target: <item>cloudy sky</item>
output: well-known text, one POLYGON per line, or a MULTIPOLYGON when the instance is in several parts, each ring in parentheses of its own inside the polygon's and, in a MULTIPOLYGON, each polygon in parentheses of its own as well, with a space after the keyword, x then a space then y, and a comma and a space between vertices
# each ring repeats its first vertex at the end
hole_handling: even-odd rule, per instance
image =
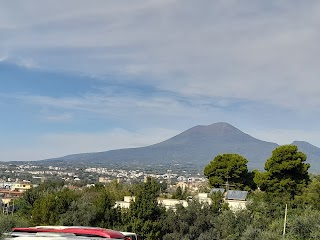
POLYGON ((247 0, 205 0, 201 1, 179 0, 57 0, 53 1, 31 0, 0 0, 0 161, 21 160, 35 160, 75 153, 144 146, 164 140, 196 125, 206 125, 218 122, 226 122, 259 139, 284 144, 297 140, 304 140, 320 147, 320 81, 320 2, 315 0, 306 1, 290 0, 253 1, 247 0))

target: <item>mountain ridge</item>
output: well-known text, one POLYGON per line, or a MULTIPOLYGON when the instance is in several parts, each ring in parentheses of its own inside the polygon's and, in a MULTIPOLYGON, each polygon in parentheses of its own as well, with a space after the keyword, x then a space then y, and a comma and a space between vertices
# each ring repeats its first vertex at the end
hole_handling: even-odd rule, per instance
MULTIPOLYGON (((105 163, 112 164, 175 164, 194 163, 202 167, 206 165, 217 155, 225 153, 237 153, 248 159, 248 168, 263 170, 265 161, 271 156, 273 150, 280 145, 278 144, 257 139, 226 122, 219 122, 208 125, 198 125, 184 131, 168 139, 158 143, 143 147, 118 149, 99 152, 73 154, 57 158, 42 160, 40 162, 46 163, 63 162, 77 162, 101 164, 105 163)), ((320 148, 317 147, 307 142, 301 141, 295 141, 291 144, 296 144, 299 150, 307 154, 308 158, 307 162, 311 164, 310 170, 314 172, 320 172, 320 148)))

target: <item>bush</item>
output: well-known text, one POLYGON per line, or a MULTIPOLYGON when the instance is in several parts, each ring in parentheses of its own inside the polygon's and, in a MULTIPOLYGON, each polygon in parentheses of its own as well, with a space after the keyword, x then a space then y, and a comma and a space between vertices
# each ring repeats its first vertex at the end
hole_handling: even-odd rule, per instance
POLYGON ((22 218, 14 217, 16 216, 6 215, 1 215, 0 220, 0 236, 4 235, 3 234, 3 233, 10 232, 13 227, 27 227, 29 224, 30 223, 26 220, 22 218))

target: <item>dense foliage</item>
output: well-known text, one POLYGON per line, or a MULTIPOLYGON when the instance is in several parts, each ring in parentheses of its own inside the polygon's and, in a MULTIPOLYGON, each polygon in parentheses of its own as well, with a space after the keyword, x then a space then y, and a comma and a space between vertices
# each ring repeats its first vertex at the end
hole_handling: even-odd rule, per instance
POLYGON ((204 175, 209 179, 209 184, 213 187, 220 187, 224 185, 227 181, 232 186, 237 189, 244 189, 247 185, 253 185, 249 183, 250 174, 248 174, 248 170, 247 166, 248 160, 241 156, 237 154, 223 154, 217 156, 206 166, 204 170, 204 175))
POLYGON ((305 163, 307 156, 303 153, 298 151, 297 146, 291 145, 285 145, 277 148, 272 152, 272 156, 267 160, 265 164, 265 168, 266 172, 261 173, 257 172, 255 177, 255 181, 262 191, 273 193, 286 193, 293 197, 297 194, 301 193, 304 187, 309 183, 309 179, 308 170, 310 165, 305 163))
POLYGON ((126 217, 126 225, 126 229, 133 232, 138 232, 143 237, 149 239, 159 239, 161 235, 161 221, 160 223, 161 217, 165 212, 165 209, 161 207, 158 203, 157 199, 160 193, 160 187, 159 183, 154 180, 147 178, 146 182, 138 185, 135 192, 135 201, 131 205, 126 217))
POLYGON ((254 239, 261 240, 282 239, 284 208, 288 203, 288 220, 285 239, 320 239, 320 213, 318 200, 319 194, 318 188, 320 181, 320 177, 313 177, 309 186, 305 187, 302 194, 297 196, 293 199, 288 198, 284 200, 280 195, 276 197, 266 192, 255 191, 250 194, 249 203, 246 210, 231 212, 223 201, 222 195, 216 194, 212 196, 213 201, 212 205, 202 204, 195 200, 190 201, 188 207, 178 206, 176 211, 169 210, 167 211, 155 204, 155 199, 158 195, 157 181, 150 180, 145 183, 138 185, 134 191, 137 197, 136 203, 127 211, 112 207, 114 202, 108 197, 112 196, 105 187, 95 187, 82 190, 52 189, 45 194, 49 204, 35 204, 28 214, 22 208, 12 216, 0 216, 0 231, 8 231, 15 226, 27 226, 47 224, 49 220, 53 224, 98 226, 126 231, 135 231, 144 239, 161 239, 168 240, 172 239, 231 240, 239 239, 244 240, 254 239), (53 210, 48 216, 34 219, 34 213, 41 212, 48 212, 48 208, 53 210), (56 202, 61 209, 52 208, 52 200, 56 202), (53 198, 51 194, 55 194, 62 199, 53 198), (74 200, 69 205, 70 197, 74 200))

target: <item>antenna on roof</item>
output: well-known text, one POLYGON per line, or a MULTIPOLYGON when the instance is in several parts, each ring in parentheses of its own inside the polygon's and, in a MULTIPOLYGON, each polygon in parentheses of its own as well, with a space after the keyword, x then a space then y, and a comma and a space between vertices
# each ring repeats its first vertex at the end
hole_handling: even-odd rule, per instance
POLYGON ((229 175, 229 170, 227 167, 227 174, 225 178, 226 178, 226 183, 221 185, 224 186, 225 186, 226 192, 226 200, 227 198, 227 194, 229 190, 229 188, 230 186, 234 187, 236 185, 230 185, 229 181, 230 176, 229 175))

